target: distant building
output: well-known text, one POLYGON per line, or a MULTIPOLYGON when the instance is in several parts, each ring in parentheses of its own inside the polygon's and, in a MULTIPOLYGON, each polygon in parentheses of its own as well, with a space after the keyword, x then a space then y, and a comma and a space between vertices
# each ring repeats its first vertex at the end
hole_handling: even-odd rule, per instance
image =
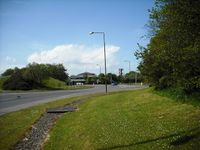
POLYGON ((85 73, 81 73, 75 76, 76 75, 72 75, 70 78, 70 83, 73 85, 80 85, 85 84, 87 78, 94 77, 96 77, 96 74, 88 72, 83 72, 85 73))
POLYGON ((78 73, 77 77, 84 78, 92 77, 96 77, 97 76, 93 73, 86 72, 79 74, 78 73))

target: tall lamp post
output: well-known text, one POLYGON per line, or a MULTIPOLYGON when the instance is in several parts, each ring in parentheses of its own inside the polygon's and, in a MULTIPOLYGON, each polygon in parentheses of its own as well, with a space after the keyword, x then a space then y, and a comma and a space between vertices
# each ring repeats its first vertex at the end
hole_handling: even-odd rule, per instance
MULTIPOLYGON (((105 33, 103 32, 90 32, 90 35, 95 34, 102 34, 103 36, 104 52, 104 58, 105 72, 105 78, 107 74, 106 63, 106 50, 105 37, 105 33)), ((107 94, 107 80, 105 80, 105 91, 107 94)))
POLYGON ((100 73, 101 75, 101 65, 100 64, 96 64, 98 67, 99 65, 100 73))

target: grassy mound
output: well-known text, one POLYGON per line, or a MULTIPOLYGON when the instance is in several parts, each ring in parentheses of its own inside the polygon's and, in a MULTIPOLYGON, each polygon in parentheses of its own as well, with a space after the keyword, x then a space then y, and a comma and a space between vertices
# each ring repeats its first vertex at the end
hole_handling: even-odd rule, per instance
POLYGON ((42 81, 44 82, 42 82, 44 86, 49 88, 56 89, 64 89, 66 87, 66 83, 62 81, 55 79, 51 77, 48 78, 44 80, 42 81))

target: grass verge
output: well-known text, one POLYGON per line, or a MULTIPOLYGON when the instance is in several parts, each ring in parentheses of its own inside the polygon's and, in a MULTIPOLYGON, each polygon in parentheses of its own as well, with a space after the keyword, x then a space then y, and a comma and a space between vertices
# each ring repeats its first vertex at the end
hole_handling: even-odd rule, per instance
MULTIPOLYGON (((65 105, 68 104, 73 101, 81 99, 89 99, 90 97, 89 95, 85 95, 87 96, 76 97, 60 100, 48 103, 35 106, 29 108, 14 112, 6 114, 2 116, 0 116, 0 149, 3 150, 12 149, 12 148, 16 143, 18 140, 23 138, 25 134, 31 127, 40 117, 45 111, 48 108, 52 108, 65 105)), ((100 94, 96 94, 95 96, 99 95, 100 94)))
POLYGON ((198 92, 191 94, 193 95, 187 95, 181 90, 180 90, 173 88, 167 88, 169 89, 157 90, 152 90, 152 92, 161 96, 167 97, 174 100, 178 102, 191 104, 195 106, 200 106, 200 93, 196 93, 198 92))
POLYGON ((191 149, 191 150, 200 148, 200 108, 190 104, 177 102, 170 98, 164 97, 153 93, 151 89, 142 90, 114 93, 109 95, 92 98, 84 104, 82 106, 79 111, 72 113, 68 113, 59 119, 55 127, 51 130, 49 141, 45 144, 44 149, 72 149, 76 150, 80 149, 84 150, 97 149, 101 150, 120 149, 191 149))
POLYGON ((62 117, 58 121, 50 133, 50 138, 44 146, 44 149, 87 149, 138 149, 198 149, 200 146, 200 108, 186 103, 181 103, 170 98, 161 96, 155 93, 150 89, 142 90, 110 93, 106 95, 100 94, 90 95, 65 99, 37 106, 12 113, 7 114, 0 117, 0 149, 11 149, 16 142, 23 137, 26 132, 30 129, 31 125, 38 120, 46 108, 50 108, 64 105, 73 101, 81 99, 88 99, 79 109, 77 112, 67 113, 62 117))

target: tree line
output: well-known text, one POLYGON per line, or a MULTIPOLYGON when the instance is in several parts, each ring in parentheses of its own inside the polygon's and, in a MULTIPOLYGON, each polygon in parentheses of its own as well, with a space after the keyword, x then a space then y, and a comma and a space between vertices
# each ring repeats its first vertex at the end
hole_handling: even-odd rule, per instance
POLYGON ((86 84, 92 84, 94 83, 105 84, 105 80, 108 84, 115 83, 129 83, 142 82, 143 79, 140 73, 132 71, 129 71, 131 72, 124 74, 126 75, 121 75, 117 76, 116 74, 111 73, 107 73, 106 77, 105 74, 101 73, 98 76, 94 77, 85 77, 84 79, 86 80, 86 84))
POLYGON ((47 78, 50 77, 63 81, 66 81, 68 78, 68 74, 65 72, 67 71, 62 64, 43 64, 31 63, 33 64, 29 64, 25 67, 21 69, 17 68, 17 67, 13 69, 8 69, 1 75, 4 76, 10 76, 3 84, 3 89, 8 90, 27 90, 44 87, 42 81, 47 78))
MULTIPOLYGON (((70 84, 70 79, 66 71, 65 67, 61 64, 42 64, 33 63, 29 64, 25 67, 20 69, 16 67, 13 69, 10 68, 0 75, 5 76, 9 76, 9 78, 3 83, 2 88, 5 90, 27 90, 44 88, 48 88, 43 83, 44 80, 50 77, 51 77, 58 80, 63 81, 67 84, 70 84)), ((91 84, 96 83, 101 84, 105 84, 106 80, 108 84, 115 83, 129 83, 142 82, 143 79, 140 73, 132 71, 124 75, 116 76, 118 75, 112 73, 108 73, 106 76, 102 73, 95 77, 84 77, 86 85, 87 84, 91 84)))
POLYGON ((139 49, 136 51, 135 56, 141 60, 140 64, 138 68, 141 73, 146 81, 152 85, 159 89, 173 88, 182 91, 187 94, 191 94, 196 92, 200 92, 200 0, 156 0, 155 5, 150 11, 150 19, 148 25, 149 29, 150 43, 145 47, 139 45, 139 49))

